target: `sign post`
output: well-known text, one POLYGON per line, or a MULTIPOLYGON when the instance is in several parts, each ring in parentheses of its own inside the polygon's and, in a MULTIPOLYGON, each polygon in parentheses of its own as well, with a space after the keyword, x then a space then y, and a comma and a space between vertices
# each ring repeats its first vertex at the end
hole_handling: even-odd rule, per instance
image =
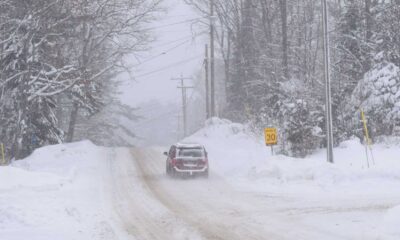
POLYGON ((367 119, 366 119, 364 111, 361 109, 360 108, 361 116, 361 120, 363 124, 364 130, 364 134, 366 151, 367 163, 369 169, 368 149, 368 147, 370 151, 373 164, 375 165, 375 162, 374 157, 372 151, 372 142, 369 133, 367 123, 367 119))
POLYGON ((278 141, 277 129, 275 128, 265 128, 264 130, 265 138, 265 142, 267 146, 271 146, 271 154, 274 155, 273 148, 274 145, 277 145, 278 141))

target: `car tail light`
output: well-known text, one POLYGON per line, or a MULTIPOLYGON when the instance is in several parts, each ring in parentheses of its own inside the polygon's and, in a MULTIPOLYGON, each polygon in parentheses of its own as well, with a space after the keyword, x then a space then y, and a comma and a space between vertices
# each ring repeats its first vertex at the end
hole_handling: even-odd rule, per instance
POLYGON ((182 159, 172 159, 172 165, 175 166, 179 166, 183 164, 183 163, 182 159))
POLYGON ((172 159, 172 161, 171 162, 173 166, 176 166, 177 164, 177 159, 172 159))

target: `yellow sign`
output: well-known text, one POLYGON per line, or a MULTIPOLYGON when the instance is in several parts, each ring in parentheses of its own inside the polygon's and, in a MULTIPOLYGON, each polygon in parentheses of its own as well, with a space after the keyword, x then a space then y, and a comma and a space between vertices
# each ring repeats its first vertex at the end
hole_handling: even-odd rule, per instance
POLYGON ((276 145, 278 141, 277 129, 275 128, 265 128, 265 141, 266 145, 276 145))

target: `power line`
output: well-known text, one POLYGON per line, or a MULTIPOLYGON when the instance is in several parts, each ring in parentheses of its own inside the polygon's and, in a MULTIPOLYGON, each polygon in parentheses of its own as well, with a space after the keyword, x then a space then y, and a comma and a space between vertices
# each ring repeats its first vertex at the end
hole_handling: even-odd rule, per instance
POLYGON ((205 32, 200 32, 198 33, 194 33, 190 35, 162 44, 154 46, 152 47, 158 47, 170 45, 179 41, 184 40, 184 41, 166 50, 165 50, 158 54, 150 57, 138 63, 133 65, 133 67, 138 66, 142 64, 157 58, 164 55, 169 52, 191 41, 199 35, 205 32))
POLYGON ((132 66, 135 67, 151 61, 158 58, 159 57, 165 55, 173 50, 177 49, 178 47, 182 46, 187 43, 191 41, 190 39, 182 42, 158 54, 148 58, 141 62, 134 65, 132 66))
POLYGON ((140 29, 141 31, 145 31, 158 29, 167 27, 176 25, 180 25, 181 24, 193 22, 197 20, 203 19, 205 17, 197 17, 199 18, 194 18, 182 21, 172 23, 168 24, 162 25, 151 27, 140 29))
MULTIPOLYGON (((167 116, 176 115, 174 114, 179 114, 179 110, 172 110, 156 116, 146 120, 147 121, 138 121, 140 122, 132 127, 135 128, 140 127, 155 121, 165 117, 167 116)), ((192 92, 188 99, 187 98, 187 103, 189 103, 193 100, 194 94, 195 91, 192 91, 192 92)), ((197 86, 199 83, 200 79, 198 79, 194 85, 195 86, 197 86)), ((150 105, 150 106, 154 106, 158 104, 152 104, 154 105, 150 105)), ((141 113, 139 109, 140 114, 144 114, 143 113, 142 111, 141 113)), ((146 113, 147 111, 143 112, 146 113)))
POLYGON ((183 63, 186 63, 192 61, 196 59, 198 59, 198 57, 202 55, 199 54, 195 56, 191 58, 190 58, 177 62, 174 63, 161 68, 157 69, 153 71, 142 74, 136 76, 136 78, 140 78, 146 76, 151 75, 155 73, 163 71, 170 68, 174 67, 183 63))
POLYGON ((179 111, 177 110, 173 110, 175 111, 171 111, 155 117, 143 122, 140 122, 140 123, 133 126, 133 128, 136 128, 147 124, 162 118, 170 115, 179 113, 179 111))
POLYGON ((153 45, 152 48, 162 47, 170 45, 174 43, 179 42, 183 40, 192 39, 196 37, 201 34, 203 33, 201 32, 199 33, 195 33, 188 35, 187 35, 184 37, 179 38, 168 42, 162 43, 164 44, 153 45))

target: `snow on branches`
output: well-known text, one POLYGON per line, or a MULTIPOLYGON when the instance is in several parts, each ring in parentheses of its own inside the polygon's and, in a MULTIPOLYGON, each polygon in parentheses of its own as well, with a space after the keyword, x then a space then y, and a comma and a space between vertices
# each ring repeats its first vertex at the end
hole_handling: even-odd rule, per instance
POLYGON ((99 112, 105 105, 104 96, 111 79, 126 67, 123 61, 125 55, 144 50, 149 39, 148 32, 141 26, 150 21, 158 7, 160 0, 131 1, 127 0, 30 0, 26 1, 8 0, 0 3, 0 141, 6 143, 7 155, 17 158, 23 157, 39 146, 72 140, 79 109, 84 109, 90 115, 99 112))
POLYGON ((355 114, 354 118, 359 119, 359 109, 363 109, 366 113, 369 119, 369 123, 371 126, 375 135, 392 134, 393 126, 400 124, 400 68, 392 63, 384 61, 383 62, 375 64, 371 70, 367 72, 362 80, 358 84, 353 92, 350 104, 355 114))

